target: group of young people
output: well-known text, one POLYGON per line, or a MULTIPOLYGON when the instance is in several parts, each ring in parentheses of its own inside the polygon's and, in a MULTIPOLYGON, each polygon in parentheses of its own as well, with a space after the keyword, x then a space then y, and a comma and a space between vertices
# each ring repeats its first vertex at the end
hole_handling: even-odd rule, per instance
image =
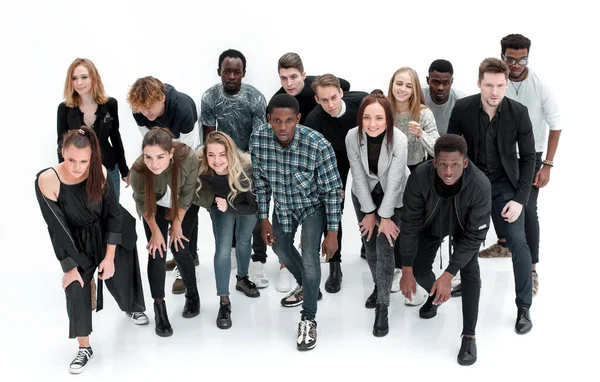
POLYGON ((419 317, 430 320, 451 296, 462 296, 463 328, 457 363, 471 366, 477 359, 475 336, 481 284, 478 257, 512 256, 517 312, 514 331, 522 335, 533 329, 529 310, 538 286, 539 225, 537 215, 537 194, 548 183, 560 133, 558 110, 547 88, 527 66, 531 40, 514 33, 501 39, 501 59, 487 58, 480 63, 478 83, 481 92, 467 97, 452 88, 453 67, 446 59, 432 62, 423 89, 415 69, 403 66, 392 75, 387 93, 377 89, 371 92, 350 91, 350 83, 331 74, 307 76, 297 53, 285 53, 277 63, 282 87, 268 102, 258 89, 241 81, 247 72, 244 54, 230 48, 219 56, 217 73, 222 80, 203 94, 199 111, 191 97, 151 76, 137 79, 126 97, 143 137, 140 155, 129 169, 120 135, 117 102, 106 95, 98 71, 89 59, 76 59, 68 69, 63 100, 58 109, 58 165, 39 171, 35 184, 39 204, 61 267, 69 317, 69 337, 78 339, 79 350, 69 369, 71 373, 82 373, 93 355, 89 340, 92 309, 101 310, 103 282, 134 324, 147 324, 136 245, 135 219, 119 203, 121 180, 132 187, 137 216, 142 219, 147 240, 148 278, 154 306, 156 334, 165 338, 173 334, 165 302, 165 270, 175 267, 180 285, 173 285, 173 293, 186 293, 182 317, 193 318, 201 311, 196 276, 199 208, 206 208, 211 216, 215 244, 214 271, 220 306, 215 324, 223 330, 232 327, 230 292, 231 256, 237 261, 235 289, 252 298, 260 296, 259 288, 268 287, 266 246, 271 246, 281 267, 277 289, 289 292, 280 302, 284 307, 302 306, 296 344, 299 351, 313 349, 317 342, 317 301, 322 299, 320 255, 329 262, 329 274, 324 287, 329 294, 341 291, 342 215, 347 195, 352 199, 366 259, 373 278, 373 290, 364 307, 375 310, 373 334, 379 338, 388 334, 390 292, 401 291, 407 304, 420 305, 419 317), (449 245, 449 263, 437 279, 432 264, 446 237, 449 245), (481 251, 492 216, 499 241, 494 247, 481 251), (349 196, 345 192, 349 173, 353 175, 349 196), (300 246, 294 243, 297 230, 301 229, 300 246), (175 258, 170 267, 166 259, 169 250, 175 258), (297 282, 294 288, 286 278, 288 273, 297 282), (93 280, 98 269, 98 286, 93 280))

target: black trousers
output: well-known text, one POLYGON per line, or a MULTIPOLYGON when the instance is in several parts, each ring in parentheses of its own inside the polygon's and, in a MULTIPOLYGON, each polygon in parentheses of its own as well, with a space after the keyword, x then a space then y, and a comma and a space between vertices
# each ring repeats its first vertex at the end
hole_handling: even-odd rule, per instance
MULTIPOLYGON (((129 250, 118 246, 116 251, 114 264, 115 272, 113 276, 105 282, 108 289, 122 311, 127 312, 145 312, 145 306, 136 248, 129 250)), ((69 320, 69 338, 84 337, 89 336, 92 330, 91 288, 90 283, 97 268, 94 259, 90 257, 92 266, 85 269, 77 267, 84 283, 83 289, 78 281, 71 283, 65 290, 67 313, 69 320)), ((102 291, 102 280, 98 280, 98 310, 101 309, 102 291)))
MULTIPOLYGON (((463 335, 475 335, 475 330, 478 317, 478 311, 481 285, 480 272, 478 261, 478 252, 474 252, 470 261, 460 270, 461 277, 462 293, 463 335)), ((437 251, 441 244, 443 238, 435 236, 428 232, 420 232, 417 254, 414 261, 413 268, 413 273, 418 284, 422 286, 427 292, 431 291, 432 287, 436 280, 435 274, 432 271, 437 251)))
MULTIPOLYGON (((182 230, 184 236, 190 239, 190 244, 183 239, 183 248, 179 247, 178 251, 175 250, 174 243, 171 247, 171 251, 175 259, 182 278, 187 291, 195 291, 197 287, 194 262, 194 255, 191 251, 191 240, 193 230, 195 225, 197 226, 199 207, 192 204, 186 213, 182 222, 182 230)), ((164 299, 165 295, 164 288, 166 275, 165 273, 166 251, 161 258, 157 251, 154 258, 148 253, 148 266, 147 270, 152 298, 156 300, 164 299)), ((168 247, 168 230, 171 222, 166 219, 168 209, 161 206, 157 206, 155 220, 168 247)), ((152 233, 144 218, 144 229, 146 234, 147 240, 150 240, 152 233)))
MULTIPOLYGON (((537 205, 539 193, 539 188, 532 185, 530 192, 528 201, 523 210, 525 217, 525 222, 524 224, 527 243, 531 252, 532 264, 537 264, 539 261, 539 253, 540 231, 539 219, 537 209, 537 205)), ((492 211, 492 219, 497 237, 500 239, 506 239, 506 235, 504 227, 504 221, 499 212, 497 211, 492 211)), ((541 168, 543 152, 537 152, 536 155, 535 174, 537 174, 541 168)))

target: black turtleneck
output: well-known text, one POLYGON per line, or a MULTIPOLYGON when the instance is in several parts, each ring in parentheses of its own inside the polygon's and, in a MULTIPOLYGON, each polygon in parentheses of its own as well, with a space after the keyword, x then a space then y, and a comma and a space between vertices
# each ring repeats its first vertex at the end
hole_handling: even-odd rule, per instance
POLYGON ((385 135, 385 131, 378 136, 372 137, 367 134, 367 147, 369 168, 370 172, 377 176, 378 173, 378 163, 380 155, 381 148, 385 135))

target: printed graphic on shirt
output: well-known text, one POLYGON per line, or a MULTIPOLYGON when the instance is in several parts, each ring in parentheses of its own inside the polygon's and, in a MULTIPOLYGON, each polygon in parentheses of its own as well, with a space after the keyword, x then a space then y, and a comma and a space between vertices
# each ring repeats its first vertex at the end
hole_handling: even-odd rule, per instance
POLYGON ((217 130, 221 131, 229 135, 240 149, 247 152, 249 149, 249 141, 253 130, 266 123, 265 112, 267 106, 265 98, 262 93, 251 85, 243 84, 239 92, 234 95, 229 95, 224 92, 222 84, 219 83, 208 89, 203 95, 201 101, 201 113, 200 120, 202 125, 207 126, 216 126, 217 130))

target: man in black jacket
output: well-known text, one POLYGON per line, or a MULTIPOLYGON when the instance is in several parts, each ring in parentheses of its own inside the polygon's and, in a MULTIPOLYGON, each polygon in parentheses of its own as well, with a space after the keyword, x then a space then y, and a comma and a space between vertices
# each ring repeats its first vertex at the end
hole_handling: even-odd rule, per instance
MULTIPOLYGON (((346 150, 345 139, 349 130, 357 126, 357 114, 363 99, 369 93, 358 91, 346 92, 342 91, 340 80, 332 74, 328 73, 315 78, 311 84, 315 99, 318 104, 307 116, 305 125, 321 133, 332 145, 336 157, 338 170, 342 180, 344 192, 345 191, 350 165, 346 150)), ((342 274, 341 270, 342 226, 340 221, 338 233, 338 249, 334 255, 329 261, 330 267, 330 273, 325 284, 325 290, 329 293, 337 293, 341 288, 342 274)), ((342 212, 344 207, 344 199, 342 199, 342 212)))
POLYGON ((406 299, 411 299, 416 290, 416 282, 431 294, 419 311, 420 317, 426 319, 433 318, 437 313, 438 306, 449 299, 451 291, 451 280, 460 269, 462 280, 462 301, 463 321, 462 344, 457 359, 460 365, 470 365, 476 362, 477 356, 475 340, 475 330, 478 314, 481 281, 478 260, 478 251, 488 232, 492 205, 490 181, 476 166, 470 166, 467 157, 467 145, 463 137, 453 134, 441 135, 436 142, 434 148, 435 159, 418 166, 409 177, 403 199, 403 209, 401 214, 400 251, 401 259, 396 259, 397 263, 402 263, 402 276, 399 287, 406 299), (436 280, 432 267, 437 251, 446 235, 451 236, 449 241, 453 247, 449 264, 443 274, 436 280))
POLYGON ((515 331, 519 334, 527 334, 532 328, 529 311, 532 301, 532 289, 531 254, 525 237, 523 207, 527 202, 533 181, 536 156, 532 126, 527 109, 524 105, 505 96, 509 72, 509 68, 505 62, 495 58, 487 58, 480 64, 478 85, 482 93, 458 100, 451 114, 447 132, 464 136, 468 146, 468 156, 475 165, 486 174, 492 186, 492 210, 503 218, 508 247, 512 253, 513 269, 515 281, 517 313, 515 331), (520 158, 517 158, 517 146, 520 158))

